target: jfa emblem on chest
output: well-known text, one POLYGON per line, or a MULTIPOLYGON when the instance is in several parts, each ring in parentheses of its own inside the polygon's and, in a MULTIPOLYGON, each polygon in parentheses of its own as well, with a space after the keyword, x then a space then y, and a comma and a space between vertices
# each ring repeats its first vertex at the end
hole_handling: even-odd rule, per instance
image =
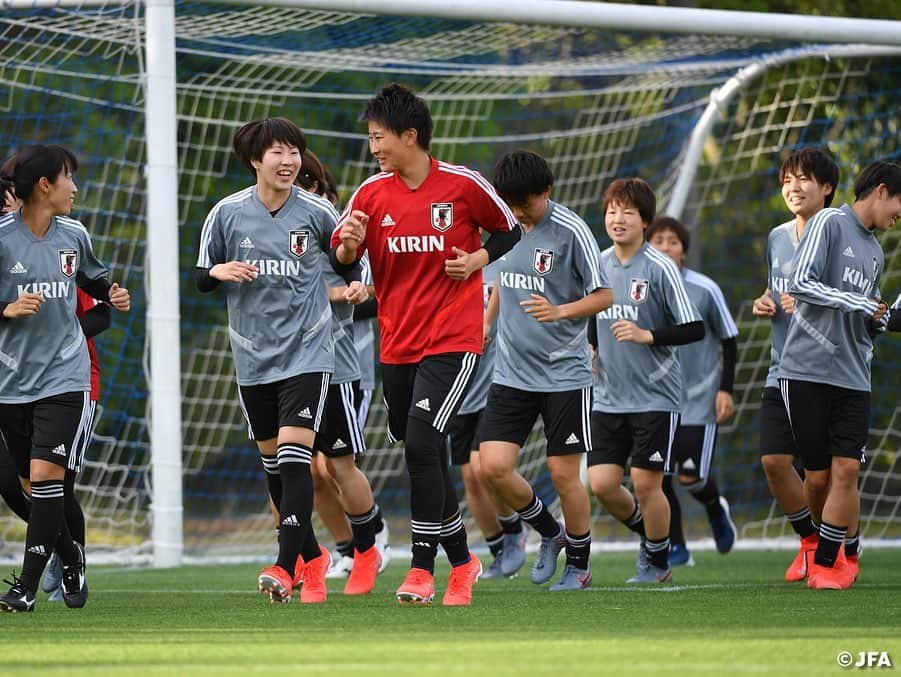
POLYGON ((550 272, 553 268, 554 256, 554 252, 549 249, 544 249, 536 248, 534 251, 533 266, 534 270, 540 275, 544 275, 550 272))
POLYGON ((649 287, 649 281, 646 279, 632 278, 630 284, 629 296, 631 301, 636 304, 642 303, 647 299, 649 287))
POLYGON ((67 277, 72 277, 75 273, 77 269, 77 250, 71 249, 65 250, 58 250, 59 259, 61 272, 67 277))
POLYGON ((431 225, 436 229, 442 232, 448 230, 453 224, 453 203, 447 202, 442 203, 431 203, 431 225))
POLYGON ((301 257, 308 251, 309 235, 310 235, 309 231, 303 230, 291 230, 289 237, 289 242, 291 253, 297 257, 301 257))

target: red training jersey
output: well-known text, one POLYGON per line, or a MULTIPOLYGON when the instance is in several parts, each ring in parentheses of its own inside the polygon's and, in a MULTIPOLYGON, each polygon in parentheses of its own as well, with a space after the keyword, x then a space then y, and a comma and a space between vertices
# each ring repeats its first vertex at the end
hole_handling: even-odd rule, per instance
POLYGON ((360 210, 369 216, 365 239, 357 256, 368 250, 378 302, 378 316, 381 340, 381 361, 388 364, 415 364, 425 356, 454 352, 482 353, 483 300, 481 271, 464 281, 454 280, 445 273, 445 260, 456 258, 453 247, 472 253, 481 248, 480 228, 489 231, 509 231, 516 227, 515 218, 488 181, 477 172, 433 159, 428 176, 414 191, 395 173, 380 173, 365 181, 350 199, 332 236, 332 247, 340 243, 340 229, 353 210, 360 210))
MULTIPOLYGON (((87 344, 91 367, 91 382, 90 399, 95 402, 99 401, 100 391, 100 368, 95 343, 93 338, 87 338, 87 344)), ((76 317, 80 317, 93 308, 100 302, 92 297, 80 288, 76 286, 77 294, 76 317)))

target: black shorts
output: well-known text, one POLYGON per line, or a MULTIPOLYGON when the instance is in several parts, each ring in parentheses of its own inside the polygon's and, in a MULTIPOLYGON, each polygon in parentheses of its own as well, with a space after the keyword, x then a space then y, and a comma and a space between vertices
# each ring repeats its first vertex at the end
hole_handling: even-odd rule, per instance
POLYGON ((798 455, 785 403, 778 388, 766 387, 763 393, 760 409, 760 455, 798 455))
POLYGON ((709 423, 701 425, 680 425, 677 429, 673 442, 671 453, 672 461, 671 466, 672 472, 689 477, 696 477, 702 480, 707 479, 715 454, 717 431, 717 423, 709 423))
POLYGON ((388 416, 388 440, 392 443, 405 439, 408 417, 414 417, 427 423, 443 435, 459 409, 471 384, 479 362, 479 356, 473 353, 458 352, 427 356, 416 364, 382 364, 383 395, 388 416))
POLYGON ((448 435, 451 463, 456 466, 469 464, 471 451, 478 451, 484 432, 484 409, 477 412, 466 414, 457 414, 451 422, 448 428, 448 435))
POLYGON ((32 459, 48 461, 74 472, 80 470, 86 445, 83 441, 85 436, 90 434, 93 408, 89 392, 70 392, 23 404, 0 404, 0 429, 20 477, 29 477, 29 464, 32 459))
POLYGON ((588 455, 588 465, 615 464, 625 468, 630 458, 632 467, 650 470, 667 472, 671 470, 671 454, 673 439, 678 428, 679 414, 675 412, 659 411, 618 414, 592 411, 591 420, 596 449, 588 455))
POLYGON ((538 415, 542 416, 547 444, 547 456, 556 456, 592 452, 592 431, 590 422, 591 402, 591 388, 556 392, 531 392, 493 383, 489 390, 487 403, 484 412, 484 426, 483 441, 497 441, 514 443, 523 446, 531 432, 538 415))
POLYGON ((826 384, 796 380, 780 379, 780 387, 784 399, 788 406, 788 414, 797 448, 805 469, 815 471, 829 469, 834 456, 850 458, 865 462, 865 449, 869 431, 871 392, 852 390, 826 384))
POLYGON ((239 386, 239 397, 243 413, 248 423, 250 438, 259 441, 269 440, 277 437, 280 427, 299 427, 319 431, 327 396, 331 374, 320 372, 295 376, 272 383, 249 386, 239 386))
POLYGON ((324 417, 314 443, 314 451, 320 451, 330 458, 362 454, 365 450, 365 443, 357 418, 357 408, 361 395, 358 381, 340 384, 330 384, 327 399, 324 417))

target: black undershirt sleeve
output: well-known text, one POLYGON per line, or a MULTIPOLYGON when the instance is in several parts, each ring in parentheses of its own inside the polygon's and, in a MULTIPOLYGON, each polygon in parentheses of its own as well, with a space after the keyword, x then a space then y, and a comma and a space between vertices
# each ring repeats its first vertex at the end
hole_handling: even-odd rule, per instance
POLYGON ((687 323, 671 326, 651 330, 654 345, 682 345, 694 342, 703 339, 705 332, 704 324, 701 320, 687 323))
POLYGON ((78 318, 86 338, 92 338, 107 329, 111 324, 111 307, 105 303, 100 303, 93 307, 78 318))
POLYGON ((210 268, 196 267, 195 270, 195 281, 197 289, 202 293, 207 293, 212 291, 218 287, 221 282, 210 275, 210 268))
POLYGON ((488 254, 490 263, 497 260, 511 249, 520 239, 522 235, 522 229, 517 225, 515 228, 509 231, 497 231, 491 232, 488 238, 482 246, 488 254))
POLYGON ((737 362, 737 341, 736 337, 732 337, 721 341, 723 360, 723 365, 719 390, 732 394, 734 386, 735 370, 737 362))
POLYGON ((598 346, 598 335, 597 322, 594 317, 590 317, 589 319, 587 331, 587 336, 589 344, 596 350, 598 346))
POLYGON ((370 297, 368 300, 358 305, 354 306, 354 320, 362 320, 377 317, 378 305, 376 297, 370 297))
POLYGON ((110 302, 109 293, 111 286, 111 284, 107 278, 103 277, 92 280, 90 280, 85 284, 80 286, 82 289, 95 299, 108 303, 110 302))

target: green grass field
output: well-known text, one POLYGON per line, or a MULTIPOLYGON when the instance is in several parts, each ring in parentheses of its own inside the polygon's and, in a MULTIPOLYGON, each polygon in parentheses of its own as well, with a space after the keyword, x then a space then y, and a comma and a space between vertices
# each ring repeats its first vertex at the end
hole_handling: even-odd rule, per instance
POLYGON ((89 570, 90 600, 83 610, 69 610, 40 594, 34 614, 0 614, 0 671, 4 674, 196 674, 575 675, 601 674, 682 675, 820 675, 847 672, 836 664, 839 651, 888 651, 894 664, 901 660, 901 551, 871 548, 863 555, 861 580, 848 592, 816 592, 780 581, 791 552, 737 552, 725 558, 715 553, 696 552, 697 567, 676 569, 676 581, 670 588, 636 589, 623 585, 633 568, 633 555, 606 553, 593 555, 594 588, 587 592, 553 593, 530 584, 526 575, 510 580, 479 582, 471 608, 442 608, 440 598, 448 572, 445 564, 436 571, 437 603, 427 608, 397 607, 392 594, 407 568, 397 561, 380 577, 375 592, 365 598, 343 598, 343 581, 331 581, 329 601, 323 605, 271 605, 255 591, 258 565, 187 566, 173 570, 140 570, 97 566, 89 570))

